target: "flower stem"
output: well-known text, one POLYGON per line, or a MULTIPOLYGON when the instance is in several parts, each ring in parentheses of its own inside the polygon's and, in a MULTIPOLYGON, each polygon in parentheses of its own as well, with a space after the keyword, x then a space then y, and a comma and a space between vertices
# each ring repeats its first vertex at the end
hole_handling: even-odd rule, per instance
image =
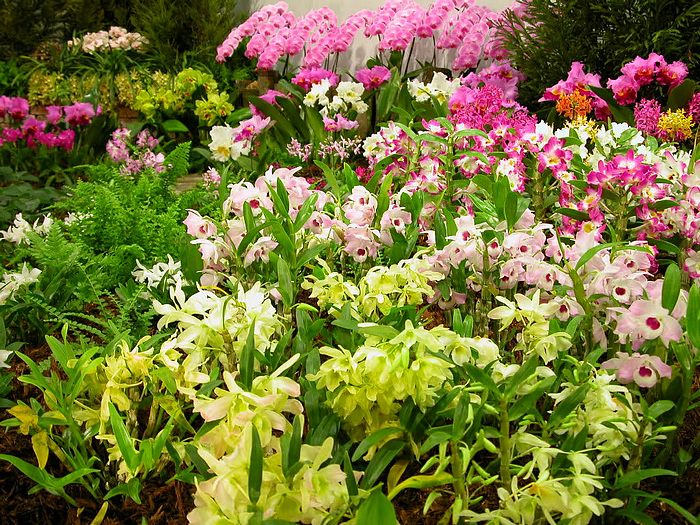
POLYGON ((462 460, 462 455, 459 449, 459 445, 457 441, 450 441, 451 460, 452 474, 454 478, 453 485, 456 497, 462 500, 463 504, 467 502, 468 498, 468 490, 465 484, 465 479, 464 466, 462 460))
POLYGON ((503 398, 500 402, 500 474, 502 486, 510 491, 511 480, 510 467, 512 456, 509 418, 507 401, 503 398))

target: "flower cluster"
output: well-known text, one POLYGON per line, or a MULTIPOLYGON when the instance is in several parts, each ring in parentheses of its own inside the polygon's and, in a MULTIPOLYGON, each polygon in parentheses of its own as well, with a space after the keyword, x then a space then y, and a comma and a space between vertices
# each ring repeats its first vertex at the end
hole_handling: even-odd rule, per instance
POLYGON ((245 38, 249 38, 245 53, 248 58, 257 57, 259 69, 272 69, 283 56, 295 56, 303 52, 302 65, 307 68, 321 67, 331 54, 345 52, 352 44, 359 32, 368 38, 379 36, 377 52, 405 51, 415 40, 437 38, 436 47, 442 50, 457 49, 452 69, 459 71, 476 66, 483 55, 489 58, 504 59, 505 52, 496 39, 490 37, 500 15, 487 8, 466 0, 437 0, 426 9, 412 0, 388 0, 375 11, 362 10, 352 15, 340 25, 333 11, 326 7, 314 10, 301 17, 295 16, 284 2, 266 6, 255 12, 242 24, 233 29, 217 50, 217 61, 226 61, 245 38))
POLYGON ((355 77, 363 86, 366 91, 377 89, 391 78, 391 71, 387 68, 383 66, 373 66, 375 67, 362 69, 355 71, 355 77))
POLYGON ((621 75, 617 78, 608 80, 607 85, 613 92, 616 101, 622 105, 628 105, 634 103, 641 88, 655 82, 659 85, 672 88, 683 82, 688 74, 687 66, 681 61, 667 63, 664 57, 652 52, 647 58, 637 56, 633 61, 626 64, 621 68, 621 75))
POLYGON ((157 173, 165 172, 165 155, 161 152, 157 153, 154 151, 159 144, 159 139, 151 135, 149 131, 145 129, 139 132, 134 139, 130 131, 124 127, 114 131, 106 146, 106 151, 113 162, 119 165, 119 169, 123 176, 133 176, 145 170, 150 169, 157 173))
POLYGON ((159 72, 155 73, 149 86, 138 92, 134 102, 134 108, 144 114, 147 119, 154 119, 159 112, 180 114, 190 110, 202 121, 209 125, 222 120, 233 111, 233 106, 229 100, 229 95, 224 91, 219 91, 217 82, 211 74, 192 68, 186 68, 173 77, 159 72))
POLYGON ((419 102, 423 102, 430 101, 432 97, 436 98, 441 104, 447 102, 461 85, 461 80, 458 78, 452 79, 448 79, 444 73, 440 72, 434 74, 430 82, 426 84, 417 79, 413 79, 408 82, 408 88, 409 92, 414 99, 419 102))
POLYGON ((26 99, 19 97, 2 97, 0 99, 0 119, 6 120, 6 124, 2 128, 0 135, 0 146, 7 144, 12 144, 16 146, 25 145, 30 148, 41 146, 51 149, 57 148, 69 151, 73 149, 76 138, 76 128, 88 126, 96 116, 102 112, 100 107, 95 108, 92 104, 80 102, 64 106, 48 106, 46 116, 42 118, 37 118, 29 114, 29 104, 26 99))
MULTIPOLYGON (((203 525, 218 521, 226 521, 232 523, 249 523, 254 513, 249 509, 256 504, 263 508, 265 518, 283 519, 288 522, 305 524, 320 523, 330 515, 344 512, 349 503, 349 498, 345 474, 338 464, 328 463, 332 456, 334 441, 329 437, 319 446, 301 445, 299 456, 300 467, 291 475, 285 476, 281 446, 264 443, 266 453, 262 460, 262 483, 258 500, 252 503, 248 488, 253 426, 248 423, 240 439, 234 441, 231 453, 219 459, 203 448, 198 448, 198 452, 210 468, 214 476, 198 484, 194 499, 195 507, 188 515, 188 522, 192 525, 203 525)), ((254 401, 266 402, 255 395, 249 393, 247 397, 254 401)), ((283 421, 283 417, 271 412, 283 421)))
POLYGON ((136 259, 136 268, 132 273, 136 282, 145 284, 150 288, 156 288, 162 285, 169 288, 172 286, 180 289, 186 282, 181 270, 181 262, 173 260, 172 256, 169 254, 167 262, 160 262, 149 268, 145 267, 136 259))
POLYGON ((12 273, 8 272, 3 274, 0 284, 0 305, 4 305, 9 300, 13 298, 17 291, 26 286, 38 282, 41 270, 34 268, 29 268, 24 262, 21 271, 12 273))
MULTIPOLYGON (((586 98, 595 111, 596 118, 600 120, 606 120, 610 113, 607 103, 587 87, 591 86, 601 88, 601 77, 597 74, 585 73, 584 69, 585 65, 580 62, 573 62, 570 70, 567 79, 561 80, 553 86, 546 89, 544 94, 540 101, 553 101, 558 102, 562 96, 577 94, 580 99, 586 98)), ((581 117, 580 108, 575 115, 581 117)))
POLYGON ((5 241, 18 245, 25 244, 29 245, 31 242, 27 235, 30 231, 41 236, 46 236, 52 228, 54 222, 49 214, 31 224, 23 218, 22 214, 18 213, 14 219, 13 224, 9 226, 7 230, 0 230, 0 234, 5 241))
MULTIPOLYGON (((309 90, 305 95, 303 101, 304 105, 311 107, 320 106, 320 112, 323 116, 328 117, 338 114, 349 114, 352 110, 357 114, 365 113, 368 109, 368 105, 363 101, 364 88, 362 84, 357 82, 342 81, 337 84, 334 89, 331 83, 326 77, 312 84, 309 90)), ((349 122, 344 118, 339 122, 336 117, 335 127, 344 126, 344 129, 352 129, 358 124, 355 122, 349 122)), ((329 119, 323 123, 326 124, 331 120, 329 119)))
POLYGON ((635 104, 634 110, 635 124, 637 129, 662 140, 677 142, 689 139, 692 135, 692 127, 694 123, 693 116, 682 109, 662 111, 660 103, 653 99, 642 99, 635 104))
POLYGON ((524 74, 513 68, 508 60, 494 62, 488 66, 476 72, 469 73, 462 81, 462 85, 474 88, 482 87, 486 85, 490 85, 494 86, 502 91, 505 98, 515 100, 518 95, 518 84, 525 79, 524 74))
POLYGON ((426 330, 407 321, 404 330, 391 337, 368 336, 363 344, 352 353, 342 348, 323 347, 318 351, 327 357, 316 374, 310 375, 309 379, 316 382, 317 387, 327 390, 330 394, 328 403, 332 410, 342 418, 351 437, 358 440, 378 429, 398 424, 397 416, 402 402, 410 398, 420 409, 433 406, 438 390, 453 377, 450 369, 452 365, 437 354, 450 352, 446 347, 460 344, 469 347, 459 336, 442 327, 426 330))
POLYGON ((227 126, 214 126, 210 131, 211 143, 208 145, 214 159, 222 162, 228 160, 235 160, 242 156, 250 154, 257 136, 270 125, 270 118, 263 118, 254 114, 251 118, 240 122, 238 126, 234 128, 227 126))
POLYGON ((81 37, 77 37, 67 42, 68 47, 73 47, 80 48, 84 53, 107 52, 115 50, 134 51, 142 51, 148 45, 148 40, 142 35, 136 32, 129 32, 124 28, 116 26, 112 26, 109 30, 90 33, 88 33, 81 37))

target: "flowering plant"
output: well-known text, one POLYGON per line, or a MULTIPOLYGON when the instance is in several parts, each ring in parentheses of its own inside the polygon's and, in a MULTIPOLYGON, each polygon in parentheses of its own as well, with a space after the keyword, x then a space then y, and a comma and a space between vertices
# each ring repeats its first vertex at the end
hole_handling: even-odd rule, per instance
POLYGON ((108 52, 116 50, 129 51, 143 51, 149 41, 142 35, 136 32, 128 32, 125 28, 114 26, 108 30, 91 33, 87 33, 81 37, 74 38, 67 43, 68 47, 75 47, 80 49, 85 53, 91 53, 108 52))

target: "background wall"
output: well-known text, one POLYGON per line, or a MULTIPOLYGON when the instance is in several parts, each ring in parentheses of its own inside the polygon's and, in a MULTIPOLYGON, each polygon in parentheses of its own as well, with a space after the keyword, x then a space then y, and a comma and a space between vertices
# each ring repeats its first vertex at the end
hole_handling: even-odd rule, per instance
MULTIPOLYGON (((336 13, 340 21, 345 20, 349 15, 362 9, 375 9, 384 3, 382 0, 355 0, 351 1, 345 0, 285 0, 293 12, 298 16, 304 14, 310 10, 319 8, 325 6, 332 8, 336 13)), ((510 5, 513 0, 477 0, 477 3, 492 8, 490 9, 499 10, 510 5)), ((252 10, 255 10, 263 5, 276 3, 279 0, 241 0, 241 4, 244 4, 252 10)), ((415 0, 418 4, 426 6, 433 2, 430 0, 415 0)))

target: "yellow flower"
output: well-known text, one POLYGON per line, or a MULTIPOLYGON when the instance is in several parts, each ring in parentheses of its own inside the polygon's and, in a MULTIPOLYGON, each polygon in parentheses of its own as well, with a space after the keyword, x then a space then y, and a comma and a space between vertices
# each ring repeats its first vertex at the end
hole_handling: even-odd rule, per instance
POLYGON ((662 114, 658 122, 657 126, 663 137, 668 140, 677 141, 687 140, 692 134, 691 128, 693 123, 692 117, 686 114, 682 108, 674 111, 669 110, 662 114))

